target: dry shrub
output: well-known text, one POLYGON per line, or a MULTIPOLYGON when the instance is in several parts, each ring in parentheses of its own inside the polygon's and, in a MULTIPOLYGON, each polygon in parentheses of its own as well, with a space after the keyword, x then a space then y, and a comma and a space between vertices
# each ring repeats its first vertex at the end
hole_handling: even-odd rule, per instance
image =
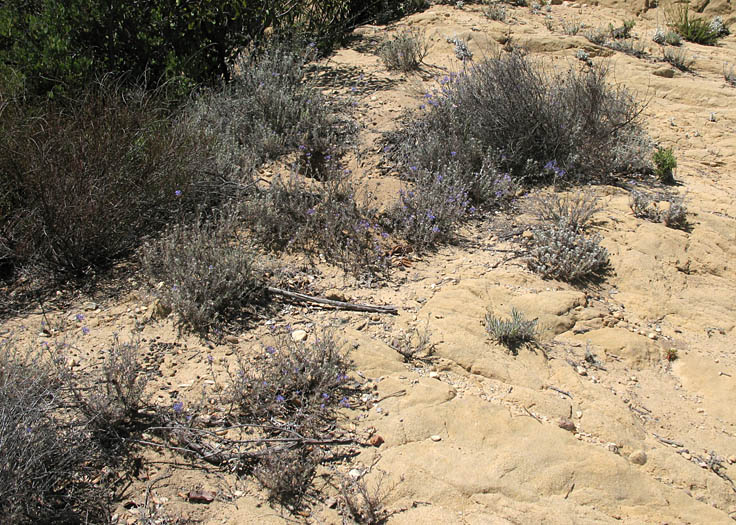
POLYGON ((200 214, 193 222, 173 225, 158 240, 148 243, 142 250, 143 266, 149 276, 156 282, 160 282, 157 292, 162 302, 178 314, 180 325, 201 333, 206 333, 218 325, 243 315, 242 309, 265 302, 265 288, 263 270, 258 264, 255 249, 243 239, 239 231, 239 216, 226 206, 221 212, 208 217, 200 214))
POLYGON ((379 49, 379 55, 387 69, 392 70, 398 70, 404 72, 411 72, 419 69, 423 60, 427 56, 429 49, 429 45, 423 33, 415 31, 408 30, 400 33, 385 42, 379 49))
POLYGON ((550 179, 545 166, 552 163, 559 167, 558 175, 572 181, 603 179, 614 173, 647 170, 649 166, 650 143, 639 123, 641 108, 631 93, 606 81, 607 71, 604 67, 587 67, 550 73, 544 71, 542 65, 518 51, 476 63, 463 72, 442 79, 440 88, 427 94, 425 107, 399 130, 388 134, 389 156, 407 171, 410 166, 437 171, 450 162, 458 162, 462 171, 478 173, 490 151, 497 158, 494 168, 503 173, 508 173, 518 182, 550 179))
POLYGON ((3 195, 0 216, 0 260, 9 260, 15 266, 39 266, 55 273, 81 275, 91 268, 103 267, 131 252, 145 235, 156 231, 198 203, 204 204, 212 199, 210 184, 213 180, 212 140, 185 118, 174 117, 165 100, 155 92, 120 90, 114 82, 105 81, 91 87, 79 100, 45 103, 37 108, 16 100, 5 105, 0 120, 0 191, 3 195))
POLYGON ((13 339, 0 340, 0 504, 5 522, 21 524, 105 522, 108 515, 109 491, 104 481, 91 481, 99 474, 104 461, 99 445, 90 435, 83 420, 75 417, 68 409, 69 398, 62 382, 41 352, 26 348, 19 348, 13 339))
POLYGON ((243 201, 241 208, 243 221, 260 244, 271 250, 300 251, 338 265, 348 272, 361 276, 381 276, 385 274, 388 262, 382 247, 383 230, 372 219, 373 213, 358 206, 355 200, 354 190, 333 159, 328 159, 323 169, 324 180, 318 182, 294 168, 288 174, 275 176, 266 187, 261 187, 243 201))
POLYGON ((597 198, 591 189, 562 195, 556 193, 536 196, 533 200, 534 212, 539 220, 567 227, 581 233, 591 222, 594 215, 602 209, 597 198))

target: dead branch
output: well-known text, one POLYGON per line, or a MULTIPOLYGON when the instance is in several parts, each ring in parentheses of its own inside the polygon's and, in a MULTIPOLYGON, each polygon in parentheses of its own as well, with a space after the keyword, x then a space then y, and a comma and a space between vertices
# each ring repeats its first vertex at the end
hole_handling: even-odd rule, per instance
POLYGON ((313 296, 273 287, 266 287, 267 291, 272 294, 282 296, 296 301, 305 302, 311 302, 331 306, 337 309, 378 313, 385 313, 397 315, 398 311, 396 307, 390 305, 384 306, 369 305, 333 300, 317 296, 313 296))

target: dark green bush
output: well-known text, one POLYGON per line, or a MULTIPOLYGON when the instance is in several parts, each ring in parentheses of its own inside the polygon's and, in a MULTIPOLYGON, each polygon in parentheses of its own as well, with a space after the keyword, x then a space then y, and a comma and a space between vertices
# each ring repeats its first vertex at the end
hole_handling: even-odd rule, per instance
POLYGON ((674 177, 673 172, 677 165, 677 161, 672 148, 664 148, 660 147, 653 153, 653 160, 655 167, 655 173, 660 181, 666 184, 670 184, 674 183, 674 177))
POLYGON ((7 101, 0 111, 0 261, 14 266, 36 265, 60 274, 82 275, 89 268, 100 268, 131 251, 145 235, 154 232, 197 204, 203 205, 214 198, 210 183, 225 173, 216 173, 213 140, 186 119, 172 116, 170 109, 156 94, 142 90, 124 91, 109 82, 91 87, 81 99, 61 105, 47 101, 35 107, 17 100, 7 101))
POLYGON ((375 0, 368 2, 353 0, 317 0, 309 2, 294 2, 287 0, 201 0, 194 2, 163 0, 140 2, 110 2, 99 0, 8 0, 0 6, 0 76, 6 76, 9 70, 15 70, 25 78, 27 90, 35 94, 75 92, 91 79, 103 74, 127 72, 137 79, 146 73, 153 81, 178 78, 185 88, 193 83, 210 83, 220 77, 228 78, 230 65, 238 53, 249 44, 263 39, 267 29, 282 37, 313 41, 323 50, 330 48, 358 23, 400 15, 419 7, 416 1, 405 5, 397 0, 375 0))
POLYGON ((727 30, 723 24, 714 23, 703 18, 691 16, 689 9, 689 2, 686 1, 673 7, 667 14, 669 25, 686 40, 695 43, 705 45, 716 45, 719 39, 728 34, 727 30))

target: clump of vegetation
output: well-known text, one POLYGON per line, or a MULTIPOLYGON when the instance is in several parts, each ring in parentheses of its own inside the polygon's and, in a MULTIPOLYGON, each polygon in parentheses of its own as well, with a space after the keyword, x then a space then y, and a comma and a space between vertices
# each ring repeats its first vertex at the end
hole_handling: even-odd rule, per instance
POLYGON ((214 140, 185 116, 171 116, 164 93, 125 90, 110 81, 91 86, 85 96, 62 105, 49 102, 34 107, 21 99, 8 100, 0 110, 0 258, 15 267, 37 267, 58 274, 78 276, 95 269, 106 267, 138 246, 142 237, 155 232, 193 209, 195 203, 206 206, 220 199, 211 189, 216 178, 229 176, 227 171, 219 169, 213 157, 214 140))
POLYGON ((662 183, 667 184, 672 184, 675 182, 674 177, 674 170, 677 166, 677 162, 672 148, 664 148, 660 147, 653 153, 653 160, 655 168, 655 174, 662 183))
POLYGON ((733 65, 727 66, 725 63, 723 66, 723 72, 724 80, 730 85, 736 87, 736 73, 733 65))
POLYGON ((181 325, 199 332, 205 333, 220 323, 243 315, 243 308, 264 303, 264 276, 258 266, 254 249, 243 240, 238 231, 238 217, 232 212, 224 211, 218 216, 210 217, 200 216, 189 223, 177 224, 171 227, 157 240, 148 243, 142 251, 142 259, 145 270, 154 281, 162 283, 156 292, 162 302, 170 307, 178 314, 181 325))
POLYGON ((670 348, 666 350, 665 354, 665 358, 669 363, 678 359, 678 353, 677 349, 673 348, 670 348))
POLYGON ((94 439, 87 426, 84 418, 74 411, 75 402, 70 397, 66 385, 44 353, 26 348, 19 348, 15 340, 9 338, 0 340, 0 504, 5 522, 18 524, 106 522, 109 518, 110 488, 104 476, 100 476, 102 466, 115 464, 115 457, 104 453, 100 443, 94 439))
POLYGON ((463 62, 469 61, 473 59, 473 54, 470 50, 465 41, 460 38, 456 37, 450 41, 454 44, 454 52, 457 59, 463 62))
POLYGON ((265 49, 259 49, 243 56, 235 66, 232 81, 220 89, 200 97, 190 111, 192 121, 209 134, 216 136, 221 145, 221 153, 224 165, 240 167, 240 182, 250 182, 253 170, 263 162, 291 152, 298 152, 301 162, 317 168, 327 155, 335 156, 339 153, 338 145, 349 141, 354 129, 342 106, 324 96, 307 74, 307 64, 316 55, 312 47, 301 51, 283 44, 275 44, 265 49))
POLYGON ((614 40, 606 44, 606 47, 615 51, 619 51, 637 58, 643 58, 649 56, 643 43, 635 39, 625 39, 623 40, 614 40))
POLYGON ((347 373, 351 365, 346 355, 340 348, 339 342, 330 331, 319 333, 312 343, 294 342, 289 334, 279 335, 274 345, 267 346, 257 360, 257 366, 241 358, 232 377, 230 396, 244 420, 268 423, 272 418, 290 422, 288 427, 304 436, 313 436, 320 430, 322 424, 331 421, 339 407, 348 406, 347 373))
POLYGON ((663 60, 678 69, 678 70, 686 72, 690 70, 693 63, 693 59, 687 55, 685 49, 664 48, 663 51, 663 60))
MULTIPOLYGON (((399 203, 388 212, 384 220, 392 230, 408 241, 417 249, 421 251, 451 238, 455 230, 463 219, 472 215, 479 209, 475 206, 488 208, 501 205, 515 197, 519 186, 508 173, 502 173, 496 166, 495 155, 490 154, 484 161, 479 171, 473 172, 463 171, 461 163, 448 162, 435 171, 425 168, 409 167, 407 178, 411 183, 409 189, 401 190, 399 203)), ((456 152, 450 152, 450 157, 458 156, 456 152)))
POLYGON ((643 218, 650 221, 663 223, 670 228, 679 229, 687 229, 687 210, 682 198, 676 195, 666 194, 652 196, 636 190, 630 191, 630 207, 636 217, 643 218))
POLYGON ((493 1, 488 4, 488 6, 484 7, 483 10, 484 15, 490 19, 496 21, 505 22, 507 14, 505 6, 501 2, 493 1))
POLYGON ((382 246, 385 231, 372 219, 373 213, 363 209, 356 202, 353 190, 345 175, 331 158, 323 170, 327 178, 320 182, 294 171, 285 175, 278 175, 243 201, 240 209, 244 223, 251 231, 257 241, 269 249, 290 251, 299 250, 316 257, 338 264, 346 271, 358 275, 382 276, 388 267, 382 246))
POLYGON ((559 195, 558 193, 539 195, 533 199, 534 213, 540 221, 552 223, 579 232, 584 231, 591 222, 594 215, 603 209, 596 195, 590 190, 559 195))
POLYGON ((529 268, 546 279, 556 279, 569 282, 577 282, 600 276, 607 269, 609 262, 607 250, 599 244, 600 238, 596 236, 588 237, 574 228, 564 224, 545 223, 540 226, 533 228, 528 257, 526 261, 529 268))
POLYGON ((576 36, 585 25, 577 19, 573 19, 569 21, 566 20, 562 22, 562 27, 564 34, 572 36, 576 36))
POLYGON ((493 315, 490 311, 486 313, 485 320, 487 332, 499 343, 505 346, 515 353, 517 348, 524 343, 530 343, 535 341, 537 337, 537 320, 528 320, 523 313, 512 307, 510 319, 501 319, 493 315))
MULTIPOLYGON (((109 454, 123 453, 124 441, 141 422, 140 411, 149 406, 144 391, 149 379, 144 370, 140 360, 141 348, 140 339, 134 338, 127 342, 120 341, 118 335, 114 334, 112 342, 103 352, 103 360, 100 366, 84 371, 72 370, 67 363, 59 363, 59 371, 66 388, 71 392, 78 415, 82 419, 96 441, 104 446, 109 454)), ((61 350, 69 349, 68 345, 61 350)))
POLYGON ((715 20, 709 21, 703 18, 691 16, 689 8, 689 2, 683 2, 675 6, 667 12, 668 24, 680 35, 687 41, 703 45, 716 45, 719 39, 728 34, 727 28, 723 25, 722 20, 715 20))
POLYGON ((680 35, 676 32, 669 30, 666 31, 661 28, 657 28, 653 36, 652 40, 656 43, 662 45, 668 45, 677 46, 681 45, 681 39, 680 35))
POLYGON ((408 173, 411 166, 436 171, 446 163, 458 163, 461 170, 476 174, 484 164, 488 165, 489 154, 494 156, 494 169, 509 174, 514 180, 541 181, 553 176, 582 181, 607 177, 610 173, 645 170, 648 163, 649 142, 639 124, 640 107, 626 90, 610 86, 606 81, 606 69, 602 67, 586 68, 582 71, 572 68, 564 72, 548 73, 530 58, 517 51, 480 62, 462 73, 445 77, 438 89, 426 94, 423 111, 398 131, 386 135, 391 148, 388 154, 408 173), (545 169, 551 162, 558 170, 545 169))
POLYGON ((402 32, 385 42, 380 48, 378 53, 384 64, 390 70, 398 70, 404 72, 411 72, 419 69, 429 50, 429 44, 423 34, 416 31, 407 30, 402 32))
POLYGON ((636 21, 632 19, 624 21, 621 26, 613 26, 613 24, 609 24, 609 33, 611 38, 618 39, 627 39, 631 38, 631 32, 635 25, 636 21))

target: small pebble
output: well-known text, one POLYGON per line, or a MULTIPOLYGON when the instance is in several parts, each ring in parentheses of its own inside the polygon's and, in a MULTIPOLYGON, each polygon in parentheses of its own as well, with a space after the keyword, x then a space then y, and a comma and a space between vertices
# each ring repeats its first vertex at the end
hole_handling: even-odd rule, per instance
POLYGON ((569 431, 574 432, 576 429, 574 422, 569 419, 565 418, 561 418, 558 422, 558 426, 563 429, 569 431))
POLYGON ((728 461, 729 463, 734 464, 736 463, 736 455, 732 455, 728 457, 728 461))
POLYGON ((291 334, 292 340, 295 342, 300 342, 307 338, 307 333, 305 330, 297 329, 299 330, 294 330, 291 334))
POLYGON ((587 376, 587 371, 584 367, 580 366, 577 366, 576 369, 577 373, 582 376, 587 376))
POLYGON ((437 372, 433 371, 429 373, 429 377, 432 378, 436 379, 439 378, 439 374, 437 372))
POLYGON ((437 435, 432 435, 430 438, 432 441, 437 442, 441 441, 441 436, 437 435))
POLYGON ((362 475, 363 474, 361 470, 359 469, 351 469, 348 473, 348 474, 351 478, 355 480, 359 479, 362 475))
POLYGON ((688 460, 688 461, 692 459, 692 456, 688 453, 682 453, 681 455, 684 459, 688 460))
POLYGON ((636 450, 630 454, 629 458, 632 463, 640 465, 644 465, 647 461, 647 457, 646 453, 642 450, 636 450))
POLYGON ((230 334, 229 334, 224 337, 224 339, 225 341, 232 344, 237 344, 239 341, 238 337, 234 335, 230 334))

